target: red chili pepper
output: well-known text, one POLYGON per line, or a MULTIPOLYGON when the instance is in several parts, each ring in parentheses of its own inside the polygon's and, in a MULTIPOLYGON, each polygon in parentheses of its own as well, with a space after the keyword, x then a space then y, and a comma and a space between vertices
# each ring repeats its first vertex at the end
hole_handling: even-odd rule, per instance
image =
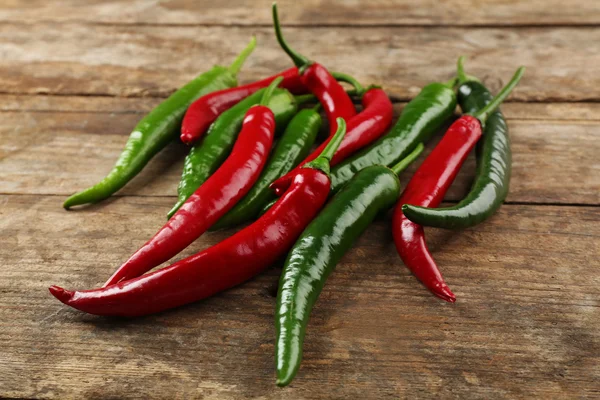
POLYGON ((393 235, 397 250, 404 263, 423 284, 439 297, 450 302, 455 302, 455 296, 446 284, 425 243, 423 227, 412 222, 405 217, 402 211, 402 204, 410 204, 428 207, 437 207, 442 200, 448 188, 454 179, 464 161, 473 147, 481 136, 481 126, 478 120, 471 116, 463 116, 452 125, 439 143, 421 165, 408 184, 398 202, 394 212, 392 225, 393 235))
MULTIPOLYGON (((378 88, 372 88, 365 93, 362 99, 363 110, 357 115, 348 121, 348 131, 342 142, 331 161, 331 166, 335 165, 354 153, 377 139, 385 132, 392 122, 393 114, 393 105, 384 91, 378 88)), ((305 164, 313 160, 321 151, 323 147, 327 145, 329 138, 314 151, 292 171, 277 180, 273 188, 278 196, 286 189, 294 175, 305 164)))
POLYGON ((295 94, 303 94, 308 92, 303 84, 298 73, 298 68, 294 67, 280 73, 256 82, 245 85, 210 93, 200 98, 190 105, 183 119, 181 129, 181 133, 180 137, 183 143, 190 145, 200 138, 208 129, 211 124, 216 120, 219 115, 237 103, 260 89, 268 86, 274 80, 279 77, 284 78, 280 86, 295 94))
POLYGON ((338 122, 339 129, 335 138, 320 157, 299 171, 289 189, 267 213, 254 223, 218 244, 172 265, 146 275, 103 288, 85 291, 69 291, 56 286, 49 287, 50 292, 63 303, 85 312, 100 315, 123 316, 140 316, 165 310, 205 298, 246 281, 263 270, 288 251, 302 232, 326 202, 330 189, 330 181, 328 175, 328 163, 345 133, 345 123, 341 118, 338 122))
POLYGON ((244 119, 242 128, 230 155, 218 170, 202 185, 194 193, 163 227, 159 230, 157 234, 128 259, 111 277, 104 285, 106 286, 138 276, 168 260, 184 249, 215 223, 247 193, 258 177, 267 160, 272 145, 275 128, 275 119, 271 110, 264 106, 275 88, 282 78, 277 78, 265 92, 260 104, 249 109, 244 119))
POLYGON ((312 62, 307 58, 292 50, 283 37, 278 16, 275 2, 272 7, 274 26, 277 39, 281 47, 290 57, 300 72, 300 78, 303 85, 313 94, 317 97, 324 110, 330 125, 330 137, 337 131, 336 118, 342 118, 347 121, 356 115, 356 110, 351 99, 343 88, 326 68, 320 64, 312 62))
POLYGON ((437 207, 443 199, 444 195, 456 176, 461 166, 471 150, 482 135, 482 125, 486 123, 487 118, 501 103, 518 83, 525 69, 520 67, 511 80, 494 99, 474 115, 464 115, 452 124, 442 139, 421 165, 412 178, 401 196, 394 211, 392 228, 395 244, 398 252, 404 263, 423 284, 438 297, 450 302, 455 302, 455 296, 446 284, 426 245, 423 227, 412 222, 403 213, 403 205, 408 204, 426 207, 437 207))

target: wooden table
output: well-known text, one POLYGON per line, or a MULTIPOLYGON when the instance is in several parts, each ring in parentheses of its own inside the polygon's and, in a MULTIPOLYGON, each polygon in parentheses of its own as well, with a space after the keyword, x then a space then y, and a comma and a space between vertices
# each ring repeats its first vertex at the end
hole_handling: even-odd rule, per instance
MULTIPOLYGON (((0 6, 0 194, 0 398, 201 398, 205 399, 424 398, 600 398, 600 122, 600 2, 587 0, 469 1, 310 1, 281 2, 280 9, 287 37, 296 49, 334 69, 354 74, 361 82, 382 84, 396 103, 397 111, 429 81, 450 79, 458 55, 468 55, 467 68, 496 92, 520 63, 528 67, 526 77, 503 109, 509 120, 514 152, 514 172, 508 201, 490 221, 461 232, 426 230, 434 255, 459 300, 453 306, 433 298, 402 265, 391 242, 389 222, 376 222, 344 258, 328 282, 310 322, 303 366, 294 383, 286 389, 275 388, 273 364, 273 316, 275 288, 281 266, 276 266, 250 282, 202 302, 154 316, 127 321, 98 318, 69 309, 50 297, 46 287, 54 283, 70 288, 96 287, 161 225, 173 202, 186 148, 175 143, 155 158, 139 176, 108 202, 68 213, 60 206, 65 197, 98 181, 111 167, 136 121, 177 87, 216 63, 227 64, 255 33, 260 45, 243 70, 240 81, 249 82, 291 65, 275 43, 270 23, 270 0, 225 2, 203 1, 4 1, 0 6)), ((474 162, 470 159, 446 198, 454 203, 465 194, 472 179, 474 162)), ((183 254, 191 254, 220 241, 232 232, 207 233, 183 254)), ((406 183, 414 169, 401 177, 406 183)))

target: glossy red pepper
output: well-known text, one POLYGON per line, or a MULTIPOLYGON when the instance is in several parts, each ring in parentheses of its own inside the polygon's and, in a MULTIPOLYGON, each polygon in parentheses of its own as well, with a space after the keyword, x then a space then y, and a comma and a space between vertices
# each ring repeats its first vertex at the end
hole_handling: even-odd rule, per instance
MULTIPOLYGON (((106 286, 138 276, 168 260, 184 249, 216 222, 240 200, 250 189, 258 177, 267 160, 272 145, 275 129, 275 119, 271 110, 263 105, 258 105, 250 108, 245 116, 241 131, 229 157, 215 173, 202 185, 194 193, 163 227, 159 230, 157 234, 128 259, 110 278, 105 284, 106 286)), ((266 91, 260 104, 266 104, 272 92, 281 78, 277 78, 266 91)))
POLYGON ((180 139, 186 144, 191 145, 203 135, 217 118, 222 113, 253 93, 267 86, 274 80, 279 77, 284 78, 280 86, 295 94, 303 94, 308 92, 303 84, 298 73, 298 68, 294 67, 280 73, 256 82, 245 85, 210 93, 193 102, 186 112, 182 122, 180 139))
MULTIPOLYGON (((357 115, 348 121, 348 131, 342 142, 331 161, 331 166, 335 165, 362 148, 379 138, 387 129, 391 124, 393 116, 393 105, 384 91, 378 88, 373 88, 366 91, 362 99, 363 110, 357 115)), ((329 139, 327 139, 292 171, 280 178, 274 188, 277 195, 284 191, 294 175, 303 165, 311 161, 321 152, 323 147, 327 145, 329 139)))
POLYGON ((283 37, 277 11, 277 5, 273 3, 272 11, 276 36, 279 43, 282 48, 290 57, 294 63, 299 69, 301 82, 310 92, 316 96, 322 106, 330 125, 330 137, 337 131, 336 118, 342 118, 347 122, 356 114, 356 110, 351 99, 342 86, 338 83, 336 79, 325 67, 320 64, 313 62, 291 49, 283 37))
POLYGON ((425 207, 437 207, 443 199, 444 195, 456 176, 461 166, 471 150, 482 135, 482 128, 488 117, 501 103, 518 83, 524 72, 524 68, 520 67, 509 83, 503 88, 499 94, 482 109, 473 115, 464 115, 452 124, 442 139, 421 165, 412 178, 401 196, 394 211, 392 228, 394 240, 397 250, 404 263, 423 284, 438 297, 450 302, 455 302, 455 296, 446 284, 426 245, 423 228, 408 219, 404 214, 403 210, 407 204, 425 207))
POLYGON ((345 132, 344 120, 339 120, 338 136, 314 162, 299 171, 288 190, 269 211, 254 223, 218 244, 172 265, 146 275, 103 288, 85 291, 69 291, 56 286, 50 287, 50 292, 63 303, 90 314, 117 316, 139 316, 161 311, 202 299, 246 281, 266 268, 288 251, 302 232, 326 202, 330 189, 330 180, 328 176, 328 162, 345 132))
POLYGON ((423 227, 412 222, 405 217, 402 211, 402 204, 410 204, 428 207, 437 207, 442 200, 448 188, 453 181, 461 166, 471 150, 481 136, 481 126, 478 120, 471 116, 465 115, 453 123, 439 143, 421 165, 406 187, 398 202, 394 212, 392 228, 395 244, 398 252, 404 263, 423 284, 438 297, 450 302, 455 302, 455 296, 444 281, 442 276, 426 245, 423 227))

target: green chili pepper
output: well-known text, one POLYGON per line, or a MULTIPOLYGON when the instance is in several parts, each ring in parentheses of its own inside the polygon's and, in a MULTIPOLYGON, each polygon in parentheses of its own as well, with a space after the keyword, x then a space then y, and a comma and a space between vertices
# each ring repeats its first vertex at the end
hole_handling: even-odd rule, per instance
POLYGON ((276 197, 269 187, 271 183, 291 170, 308 155, 322 124, 322 120, 318 110, 314 109, 303 109, 291 120, 281 138, 278 142, 267 164, 253 187, 243 199, 210 229, 213 230, 229 228, 246 222, 256 217, 265 204, 276 197))
POLYGON ((424 150, 420 143, 409 156, 391 169, 380 165, 370 166, 360 171, 334 196, 323 210, 304 231, 293 247, 288 256, 280 279, 275 318, 276 334, 275 356, 276 362, 277 386, 287 386, 297 373, 302 357, 302 349, 305 332, 312 308, 325 284, 327 278, 342 257, 379 213, 393 206, 399 197, 401 187, 397 175, 424 150))
POLYGON ((174 139, 179 136, 179 131, 184 114, 190 104, 200 97, 211 92, 237 86, 237 75, 244 62, 256 46, 256 41, 253 37, 248 46, 243 50, 230 67, 215 66, 209 71, 202 74, 178 90, 154 109, 137 124, 130 136, 123 151, 112 170, 101 182, 68 198, 62 206, 67 209, 73 206, 89 203, 96 203, 109 197, 121 188, 142 170, 149 160, 174 139))
MULTIPOLYGON (((489 115, 485 124, 482 138, 476 148, 477 171, 475 180, 470 192, 465 198, 453 207, 439 208, 429 208, 407 205, 403 210, 406 217, 417 224, 452 229, 460 229, 470 227, 482 222, 494 214, 504 201, 508 193, 511 173, 511 151, 507 125, 503 115, 497 110, 489 115)), ((474 114, 490 103, 493 97, 489 90, 475 78, 465 75, 463 67, 463 56, 458 61, 458 75, 459 79, 458 100, 463 113, 474 114)))
MULTIPOLYGON (((196 190, 222 163, 226 159, 234 144, 241 127, 245 115, 250 107, 259 104, 265 89, 260 89, 220 115, 210 127, 204 139, 198 144, 192 147, 184 162, 184 168, 178 188, 178 201, 168 214, 169 219, 196 190)), ((277 88, 274 92, 267 106, 271 109, 275 116, 276 124, 278 130, 285 126, 297 111, 297 105, 299 101, 304 101, 304 96, 293 97, 287 90, 277 88)))
POLYGON ((359 171, 368 166, 375 165, 392 165, 404 157, 420 143, 428 141, 436 130, 452 115, 456 107, 456 96, 453 89, 456 79, 446 83, 432 83, 424 87, 419 94, 406 105, 399 119, 390 132, 365 149, 350 157, 333 168, 331 173, 332 187, 332 193, 336 192, 359 171))

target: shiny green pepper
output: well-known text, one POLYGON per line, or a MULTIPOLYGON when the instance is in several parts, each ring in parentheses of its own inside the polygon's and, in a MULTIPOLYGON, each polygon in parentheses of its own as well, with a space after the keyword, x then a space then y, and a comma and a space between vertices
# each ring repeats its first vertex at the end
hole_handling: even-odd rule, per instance
POLYGON ((289 384, 298 371, 302 357, 302 347, 306 329, 311 311, 323 288, 328 277, 342 257, 365 230, 377 215, 393 206, 399 197, 401 187, 397 175, 416 159, 423 150, 423 145, 419 144, 407 157, 391 169, 378 165, 366 167, 357 173, 330 201, 323 210, 304 231, 291 250, 285 263, 279 283, 275 318, 276 336, 275 352, 277 383, 281 387, 289 384))
MULTIPOLYGON (((462 201, 452 207, 438 208, 433 209, 408 205, 403 210, 406 217, 417 224, 450 229, 462 229, 473 226, 484 221, 496 212, 508 195, 512 162, 510 140, 506 121, 499 109, 490 114, 484 126, 482 138, 478 144, 476 150, 477 169, 474 183, 470 192, 462 201)), ((492 101, 493 96, 485 86, 476 79, 465 74, 462 67, 463 58, 461 57, 458 68, 459 85, 458 90, 458 100, 463 113, 473 114, 480 110, 492 101)))
POLYGON ((455 79, 448 83, 432 83, 424 87, 418 95, 405 106, 398 121, 388 134, 384 136, 365 149, 343 161, 332 169, 331 173, 332 187, 332 193, 336 192, 359 171, 366 167, 373 165, 380 165, 391 166, 407 155, 420 143, 427 142, 436 131, 441 127, 443 123, 451 117, 456 107, 456 96, 453 87, 455 79))
POLYGON ((89 203, 96 203, 109 197, 120 189, 141 171, 150 160, 155 155, 172 141, 178 137, 182 119, 189 105, 197 99, 208 93, 237 86, 237 75, 243 63, 253 50, 257 41, 253 38, 249 45, 243 50, 230 67, 215 66, 209 71, 202 74, 178 90, 155 108, 138 123, 131 134, 122 153, 110 173, 99 183, 83 191, 70 196, 63 204, 64 208, 68 209, 73 206, 89 203))

